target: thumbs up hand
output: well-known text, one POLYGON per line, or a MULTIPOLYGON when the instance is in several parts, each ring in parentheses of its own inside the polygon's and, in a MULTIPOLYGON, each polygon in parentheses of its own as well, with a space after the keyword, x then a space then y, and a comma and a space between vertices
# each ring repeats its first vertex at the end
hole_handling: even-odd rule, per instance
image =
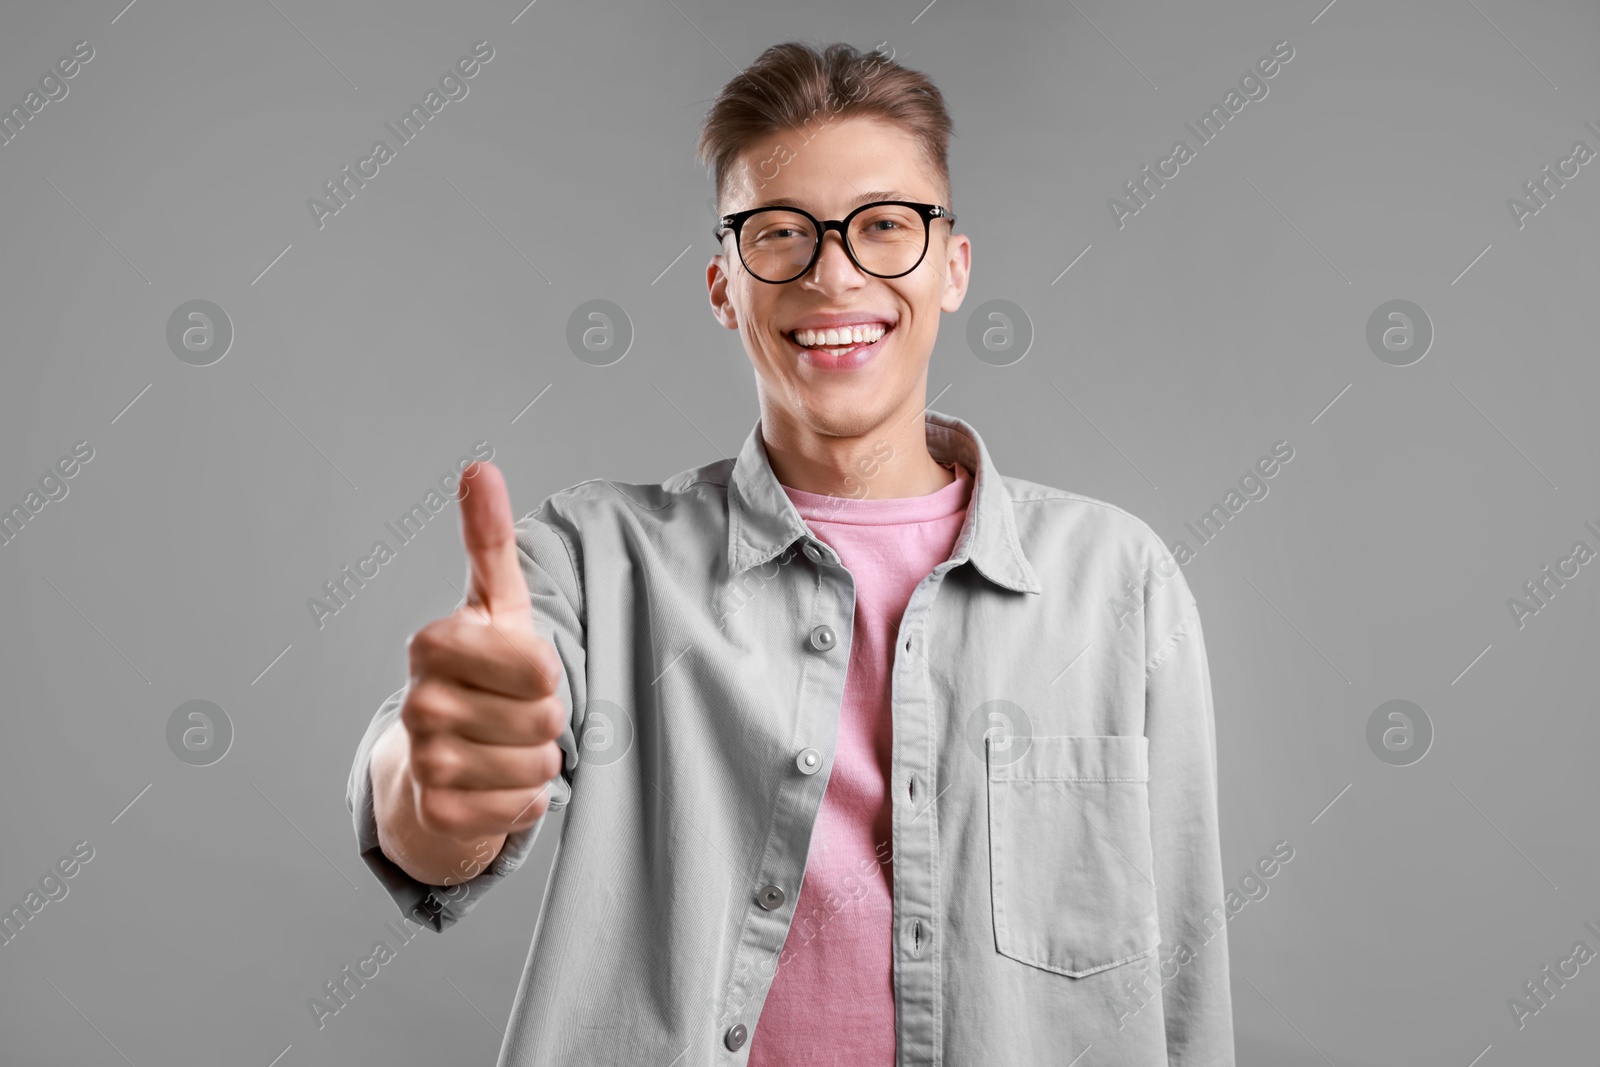
POLYGON ((533 825, 548 809, 548 783, 561 772, 563 755, 555 740, 566 726, 566 712, 557 691, 561 663, 556 648, 535 631, 528 588, 520 564, 510 503, 502 474, 494 465, 478 462, 466 469, 458 491, 464 545, 470 562, 470 587, 462 608, 421 628, 409 639, 410 682, 399 717, 409 749, 400 762, 409 776, 412 808, 405 820, 431 837, 461 840, 490 837, 497 852, 507 834, 533 825))

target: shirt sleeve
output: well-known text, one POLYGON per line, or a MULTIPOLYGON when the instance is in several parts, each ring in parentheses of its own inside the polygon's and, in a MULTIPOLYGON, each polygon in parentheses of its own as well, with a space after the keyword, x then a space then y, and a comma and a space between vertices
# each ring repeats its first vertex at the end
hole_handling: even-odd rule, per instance
POLYGON ((1210 677, 1199 611, 1176 561, 1163 552, 1166 561, 1155 563, 1146 593, 1147 650, 1146 735, 1148 739, 1150 818, 1161 944, 1158 954, 1169 1067, 1233 1067, 1235 1062, 1227 938, 1218 813, 1216 735, 1210 677))
POLYGON ((551 781, 548 810, 534 825, 508 835, 500 852, 480 873, 453 886, 430 885, 417 881, 383 853, 379 844, 370 776, 372 750, 379 737, 399 716, 408 685, 388 697, 377 710, 358 747, 347 784, 347 806, 352 813, 359 855, 408 919, 441 932, 468 914, 484 894, 523 865, 550 812, 564 807, 569 802, 577 757, 574 710, 581 714, 585 698, 585 649, 579 561, 566 525, 546 499, 539 509, 515 523, 520 561, 529 589, 536 632, 555 645, 562 665, 556 691, 567 708, 567 722, 557 742, 564 752, 562 771, 551 781))

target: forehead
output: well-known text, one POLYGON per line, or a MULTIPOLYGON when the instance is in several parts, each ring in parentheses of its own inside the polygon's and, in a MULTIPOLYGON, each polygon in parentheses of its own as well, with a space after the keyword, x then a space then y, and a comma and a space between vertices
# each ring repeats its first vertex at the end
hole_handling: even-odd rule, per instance
POLYGON ((939 184, 920 141, 902 126, 873 117, 856 116, 844 119, 819 120, 801 128, 785 130, 759 138, 745 146, 727 172, 723 209, 729 213, 751 207, 781 204, 841 215, 861 203, 877 199, 937 200, 939 184))

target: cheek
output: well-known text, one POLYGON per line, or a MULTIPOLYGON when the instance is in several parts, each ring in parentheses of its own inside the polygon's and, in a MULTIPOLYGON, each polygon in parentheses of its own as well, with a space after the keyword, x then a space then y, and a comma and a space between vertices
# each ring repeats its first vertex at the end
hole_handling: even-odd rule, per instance
MULTIPOLYGON (((913 340, 922 345, 931 345, 937 333, 941 311, 939 305, 939 290, 935 285, 921 287, 917 292, 904 294, 904 301, 909 307, 910 329, 905 332, 905 340, 913 340)), ((901 329, 908 324, 902 320, 901 329)))
POLYGON ((937 319, 945 286, 943 265, 934 263, 929 259, 915 272, 915 284, 906 288, 901 298, 917 311, 918 317, 924 321, 937 319))

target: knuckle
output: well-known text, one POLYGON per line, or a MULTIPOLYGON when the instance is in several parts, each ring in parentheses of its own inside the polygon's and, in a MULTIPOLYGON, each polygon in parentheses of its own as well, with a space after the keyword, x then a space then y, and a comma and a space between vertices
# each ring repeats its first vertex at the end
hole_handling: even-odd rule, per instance
POLYGON ((401 717, 407 728, 414 735, 423 735, 440 731, 451 721, 454 701, 447 696, 443 685, 425 680, 412 685, 403 702, 401 717))
POLYGON ((452 785, 460 770, 461 758, 448 746, 437 741, 419 746, 413 751, 411 759, 413 777, 420 783, 435 787, 452 785))
POLYGON ((539 820, 548 811, 549 801, 549 792, 547 788, 541 788, 531 793, 520 813, 512 825, 512 829, 525 829, 539 820))
POLYGON ((537 699, 550 691, 549 674, 541 663, 535 659, 523 659, 522 666, 517 676, 517 683, 522 687, 522 691, 533 699, 537 699))
POLYGON ((563 750, 553 742, 548 742, 540 748, 539 781, 547 785, 560 774, 564 766, 565 758, 563 750))
POLYGON ((449 630, 445 620, 434 620, 408 637, 408 657, 414 673, 421 675, 437 664, 451 645, 449 630))
POLYGON ((540 734, 540 741, 552 741, 565 731, 567 724, 566 708, 558 697, 551 696, 539 700, 535 706, 535 718, 540 734))
POLYGON ((436 832, 454 832, 461 824, 461 812, 459 804, 448 794, 436 789, 423 789, 419 795, 417 804, 418 821, 424 828, 436 832))
POLYGON ((537 638, 535 644, 536 654, 532 657, 534 662, 538 666, 542 691, 553 693, 558 683, 563 664, 559 652, 552 643, 542 638, 537 638))
POLYGON ((555 656, 555 651, 542 640, 529 647, 520 659, 522 670, 519 677, 531 697, 540 697, 555 693, 555 686, 560 675, 560 657, 555 656))

